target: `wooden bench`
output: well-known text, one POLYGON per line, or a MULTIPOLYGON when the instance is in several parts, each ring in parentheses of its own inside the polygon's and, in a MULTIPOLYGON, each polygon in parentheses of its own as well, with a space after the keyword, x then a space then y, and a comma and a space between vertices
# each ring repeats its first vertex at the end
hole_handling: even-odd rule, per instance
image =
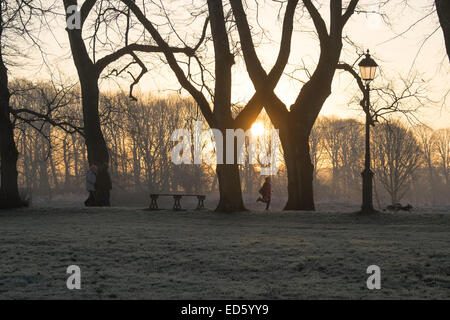
POLYGON ((174 200, 173 210, 178 211, 183 210, 181 206, 181 199, 183 196, 186 197, 192 196, 193 197, 197 197, 198 203, 196 209, 197 210, 205 209, 204 208, 204 201, 206 197, 205 195, 193 194, 150 194, 151 202, 149 208, 149 210, 159 210, 158 206, 157 201, 160 196, 172 196, 174 200))

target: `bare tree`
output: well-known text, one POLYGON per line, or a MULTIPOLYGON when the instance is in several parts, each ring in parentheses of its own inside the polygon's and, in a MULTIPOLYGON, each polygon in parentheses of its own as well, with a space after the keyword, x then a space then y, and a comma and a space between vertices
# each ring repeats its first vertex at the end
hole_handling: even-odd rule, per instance
MULTIPOLYGON (((80 15, 80 28, 66 28, 68 35, 74 63, 76 67, 81 87, 85 140, 90 164, 95 164, 102 168, 105 163, 109 163, 109 155, 107 145, 102 132, 98 108, 99 104, 99 77, 106 67, 118 60, 125 55, 129 55, 133 58, 132 62, 119 71, 115 71, 116 76, 125 71, 131 64, 137 64, 142 69, 137 77, 132 75, 133 81, 130 87, 130 98, 135 99, 133 95, 133 88, 147 71, 147 69, 141 59, 137 56, 136 52, 157 52, 161 51, 158 46, 134 43, 129 43, 130 21, 130 11, 120 7, 120 1, 113 2, 101 0, 85 0, 81 6, 79 13, 74 13, 80 15), (97 60, 96 43, 101 41, 97 39, 100 25, 103 21, 107 29, 111 19, 118 19, 125 16, 127 22, 124 30, 120 30, 123 34, 123 46, 97 60), (91 38, 91 47, 87 48, 82 33, 88 17, 96 5, 98 8, 94 24, 94 33, 91 38), (114 17, 106 21, 107 12, 114 12, 114 17), (92 51, 92 59, 89 52, 92 51)), ((67 21, 73 18, 74 12, 72 8, 77 8, 78 0, 63 0, 67 21)), ((196 50, 186 47, 184 48, 167 48, 172 52, 180 52, 190 54, 196 50)), ((99 176, 99 180, 108 179, 108 172, 99 176)), ((98 181, 100 187, 107 186, 106 181, 98 181)), ((101 193, 105 190, 97 190, 101 193)))
MULTIPOLYGON (((1 174, 0 203, 0 208, 9 207, 19 207, 24 204, 19 195, 17 180, 17 166, 18 153, 14 139, 14 130, 10 118, 10 105, 9 107, 10 93, 8 87, 8 71, 3 56, 3 51, 5 47, 3 39, 8 20, 12 18, 7 15, 7 3, 2 1, 0 5, 0 142, 1 174)), ((15 16, 17 13, 13 12, 9 15, 15 16)))
POLYGON ((322 118, 320 122, 322 125, 322 146, 332 167, 332 194, 336 197, 347 197, 360 186, 360 180, 361 162, 363 154, 363 133, 361 123, 353 119, 322 118))
POLYGON ((413 175, 421 164, 422 156, 421 149, 419 144, 413 133, 398 121, 391 121, 380 125, 373 135, 374 153, 373 159, 375 172, 378 180, 390 196, 392 205, 400 201, 407 191, 407 183, 412 179, 413 175))
POLYGON ((323 120, 323 125, 322 129, 323 135, 323 148, 331 165, 332 174, 331 181, 331 192, 335 197, 339 189, 339 185, 338 184, 339 180, 340 156, 340 148, 343 140, 342 133, 343 135, 342 125, 339 119, 327 118, 323 120))
POLYGON ((439 159, 439 164, 442 176, 443 176, 445 184, 448 190, 450 187, 450 127, 445 129, 440 129, 435 132, 434 143, 439 159))
POLYGON ((414 127, 419 143, 420 141, 424 163, 426 167, 428 175, 430 195, 433 204, 437 203, 436 202, 436 180, 434 166, 436 149, 435 146, 435 139, 436 135, 431 128, 423 124, 414 127))
MULTIPOLYGON (((169 44, 165 41, 156 27, 144 14, 133 0, 122 0, 131 10, 144 27, 151 35, 163 52, 168 64, 176 76, 178 81, 184 89, 188 91, 197 103, 205 119, 210 127, 220 130, 224 137, 223 142, 224 158, 219 160, 216 169, 219 185, 220 200, 216 210, 228 212, 244 210, 238 166, 236 162, 237 152, 234 152, 235 160, 233 164, 226 163, 226 134, 226 129, 240 128, 245 129, 249 128, 262 109, 262 94, 256 93, 237 116, 233 117, 231 101, 231 88, 232 84, 231 71, 235 60, 230 48, 228 15, 225 15, 222 1, 207 0, 208 10, 208 17, 214 49, 214 59, 215 69, 214 73, 215 86, 214 90, 207 90, 211 95, 212 109, 209 101, 201 90, 208 87, 203 78, 199 89, 190 74, 186 75, 173 53, 169 48, 169 44)), ((280 46, 278 58, 269 76, 271 91, 272 91, 282 74, 289 55, 292 30, 293 17, 297 1, 290 1, 289 8, 286 12, 284 22, 284 31, 280 46)), ((197 56, 193 56, 203 70, 203 66, 197 56)), ((205 33, 206 28, 201 32, 205 33)))
MULTIPOLYGON (((288 199, 285 209, 314 210, 313 183, 313 167, 310 156, 309 137, 313 126, 324 103, 331 92, 331 84, 339 59, 342 47, 343 28, 353 14, 359 0, 352 0, 345 9, 342 1, 338 0, 329 1, 330 7, 330 31, 328 31, 324 20, 316 6, 309 0, 302 0, 311 17, 320 41, 320 57, 315 71, 301 89, 294 104, 289 108, 275 95, 271 86, 273 79, 267 75, 256 54, 248 22, 240 0, 230 0, 238 29, 247 70, 257 92, 264 96, 264 104, 274 126, 280 130, 280 139, 283 147, 288 176, 288 199)), ((294 10, 298 1, 288 1, 286 11, 294 10)), ((283 36, 291 31, 292 24, 283 29, 283 36)), ((285 54, 289 55, 290 46, 287 46, 285 54)))
POLYGON ((323 141, 324 137, 324 129, 327 121, 323 118, 319 118, 315 123, 311 132, 309 140, 310 142, 310 150, 311 160, 314 167, 315 168, 314 173, 314 177, 313 181, 317 180, 317 175, 320 169, 320 164, 324 157, 324 145, 323 141))
MULTIPOLYGON (((50 196, 51 184, 50 180, 51 176, 49 172, 53 173, 53 183, 58 184, 53 154, 57 133, 63 133, 67 139, 63 139, 63 146, 68 145, 69 137, 82 136, 84 131, 79 126, 80 120, 75 118, 76 113, 72 108, 77 101, 78 93, 73 85, 58 85, 53 82, 33 82, 22 79, 14 79, 10 84, 11 97, 10 101, 11 113, 13 117, 13 126, 15 130, 21 131, 22 135, 17 136, 18 145, 26 143, 31 145, 27 148, 22 147, 24 159, 20 159, 22 169, 30 160, 34 163, 31 171, 36 172, 38 178, 33 184, 27 183, 27 194, 31 199, 34 187, 44 192, 45 195, 50 196), (26 142, 22 139, 32 139, 33 143, 26 142)), ((68 185, 69 162, 66 168, 66 188, 68 185)), ((66 152, 64 148, 64 160, 66 160, 66 152)))
POLYGON ((0 207, 19 207, 25 204, 19 197, 17 179, 17 169, 18 151, 14 139, 14 128, 10 118, 11 114, 10 100, 11 94, 8 85, 8 72, 7 65, 19 65, 19 59, 21 49, 18 40, 29 41, 33 47, 39 48, 39 41, 34 33, 34 23, 40 24, 42 16, 47 13, 51 13, 51 10, 42 6, 38 1, 28 0, 6 0, 0 2, 0 146, 1 170, 0 207))

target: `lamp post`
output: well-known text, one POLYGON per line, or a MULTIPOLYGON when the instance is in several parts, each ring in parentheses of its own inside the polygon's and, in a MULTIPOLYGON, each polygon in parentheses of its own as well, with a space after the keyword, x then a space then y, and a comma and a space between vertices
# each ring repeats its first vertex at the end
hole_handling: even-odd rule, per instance
POLYGON ((362 173, 362 178, 363 188, 361 213, 374 213, 372 194, 373 180, 373 173, 370 168, 371 159, 370 150, 370 126, 373 121, 370 112, 370 82, 374 79, 377 66, 377 64, 370 56, 369 49, 364 57, 359 64, 360 71, 362 80, 365 81, 364 103, 363 108, 366 115, 365 132, 365 163, 364 170, 362 173))

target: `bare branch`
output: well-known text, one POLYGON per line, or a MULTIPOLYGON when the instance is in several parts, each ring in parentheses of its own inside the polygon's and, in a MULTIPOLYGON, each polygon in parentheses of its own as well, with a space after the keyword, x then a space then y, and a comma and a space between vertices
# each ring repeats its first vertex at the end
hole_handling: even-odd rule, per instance
POLYGON ((311 1, 312 0, 303 0, 303 2, 307 9, 312 19, 316 29, 321 43, 325 43, 328 39, 329 36, 328 33, 326 25, 318 10, 317 9, 311 1))
POLYGON ((161 49, 166 58, 169 65, 174 72, 178 80, 184 89, 185 89, 192 95, 199 105, 206 120, 210 125, 215 126, 215 120, 214 118, 208 102, 203 93, 198 90, 190 83, 177 61, 167 42, 162 37, 158 31, 153 25, 145 16, 137 5, 131 0, 120 0, 130 8, 133 13, 151 35, 157 44, 161 49))

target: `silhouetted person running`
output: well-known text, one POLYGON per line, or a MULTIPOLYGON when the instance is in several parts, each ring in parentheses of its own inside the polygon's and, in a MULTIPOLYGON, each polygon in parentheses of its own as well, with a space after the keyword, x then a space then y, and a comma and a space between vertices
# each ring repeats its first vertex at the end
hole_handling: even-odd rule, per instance
POLYGON ((259 193, 260 193, 262 197, 260 197, 256 200, 257 202, 260 201, 264 203, 266 203, 266 210, 268 210, 270 204, 271 198, 271 186, 270 177, 266 177, 263 186, 260 188, 259 193))

